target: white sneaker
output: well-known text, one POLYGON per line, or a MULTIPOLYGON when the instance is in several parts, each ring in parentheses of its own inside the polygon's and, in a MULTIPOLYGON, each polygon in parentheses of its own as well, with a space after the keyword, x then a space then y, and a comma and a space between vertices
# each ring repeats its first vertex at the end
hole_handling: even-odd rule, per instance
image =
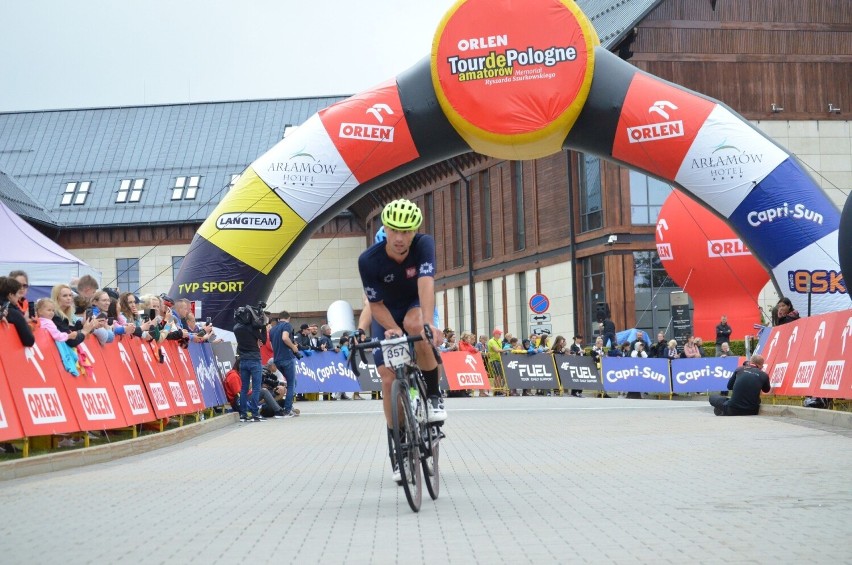
POLYGON ((446 420, 447 414, 444 407, 443 398, 439 396, 430 396, 427 403, 427 422, 432 423, 442 422, 446 420))
POLYGON ((402 483, 402 478, 401 473, 398 466, 395 463, 392 468, 392 477, 395 482, 399 485, 403 484, 402 483))

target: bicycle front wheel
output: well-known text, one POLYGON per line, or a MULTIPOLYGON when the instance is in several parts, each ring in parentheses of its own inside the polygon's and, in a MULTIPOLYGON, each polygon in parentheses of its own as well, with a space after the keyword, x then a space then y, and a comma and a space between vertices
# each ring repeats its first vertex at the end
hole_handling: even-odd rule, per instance
POLYGON ((408 388, 404 381, 397 379, 392 386, 392 414, 394 449, 406 497, 410 507, 415 512, 419 511, 422 499, 422 471, 420 466, 419 431, 412 412, 408 388))

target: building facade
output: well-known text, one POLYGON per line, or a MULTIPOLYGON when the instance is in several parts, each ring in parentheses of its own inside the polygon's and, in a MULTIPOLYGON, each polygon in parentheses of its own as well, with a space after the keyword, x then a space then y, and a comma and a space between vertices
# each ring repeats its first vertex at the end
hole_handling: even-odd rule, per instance
MULTIPOLYGON (((329 303, 343 299, 359 311, 363 300, 355 260, 372 241, 382 203, 403 196, 420 203, 425 215, 424 230, 435 237, 439 262, 438 305, 442 325, 487 335, 495 326, 524 338, 534 331, 591 337, 604 303, 619 329, 635 327, 654 332, 669 325, 669 293, 679 290, 667 276, 656 254, 654 238, 656 216, 671 188, 659 181, 589 155, 566 151, 531 161, 507 161, 474 154, 464 155, 406 176, 366 196, 317 232, 280 277, 267 301, 271 310, 288 309, 299 320, 323 320, 329 303), (551 301, 546 317, 534 318, 528 304, 531 294, 544 293, 551 301)), ((250 162, 317 111, 345 97, 230 102, 0 114, 0 171, 21 190, 5 190, 0 197, 40 229, 103 273, 102 284, 150 294, 167 293, 195 231, 250 162)), ((641 69, 724 102, 798 157, 840 208, 852 187, 852 134, 848 117, 852 70, 852 4, 843 0, 815 1, 649 0, 629 3, 593 1, 579 2, 596 26, 604 46, 641 69)), ((778 297, 769 285, 758 302, 769 307, 778 297)), ((736 329, 739 340, 750 328, 736 329)))

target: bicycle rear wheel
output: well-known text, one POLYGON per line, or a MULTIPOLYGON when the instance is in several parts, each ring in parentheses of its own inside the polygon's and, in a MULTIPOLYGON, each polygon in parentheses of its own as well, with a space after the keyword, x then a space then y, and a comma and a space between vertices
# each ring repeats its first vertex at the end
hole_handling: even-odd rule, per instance
POLYGON ((402 484, 410 507, 414 512, 418 512, 421 506, 423 477, 420 463, 419 430, 412 413, 408 388, 405 382, 398 379, 392 385, 392 414, 394 449, 402 480, 402 484))

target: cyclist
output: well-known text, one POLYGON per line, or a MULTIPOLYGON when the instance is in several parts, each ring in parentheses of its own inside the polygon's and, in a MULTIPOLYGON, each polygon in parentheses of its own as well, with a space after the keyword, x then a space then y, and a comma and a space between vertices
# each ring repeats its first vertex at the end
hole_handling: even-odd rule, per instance
MULTIPOLYGON (((433 312, 435 301, 434 285, 435 265, 435 242, 430 235, 416 233, 423 220, 422 213, 415 203, 405 199, 391 201, 384 207, 381 216, 387 239, 376 243, 360 255, 358 265, 364 292, 370 304, 372 337, 377 338, 403 335, 403 330, 412 335, 421 333, 428 319, 422 312, 433 312)), ((439 388, 439 378, 437 362, 431 350, 432 345, 425 340, 415 343, 417 359, 427 387, 427 420, 431 423, 442 422, 447 418, 439 388)), ((392 428, 391 388, 395 377, 394 371, 385 365, 380 347, 374 353, 375 364, 382 379, 383 405, 389 436, 392 428)), ((391 459, 394 464, 394 480, 401 480, 395 464, 395 458, 391 453, 391 459)), ((433 339, 443 335, 437 328, 433 326, 433 339)))

